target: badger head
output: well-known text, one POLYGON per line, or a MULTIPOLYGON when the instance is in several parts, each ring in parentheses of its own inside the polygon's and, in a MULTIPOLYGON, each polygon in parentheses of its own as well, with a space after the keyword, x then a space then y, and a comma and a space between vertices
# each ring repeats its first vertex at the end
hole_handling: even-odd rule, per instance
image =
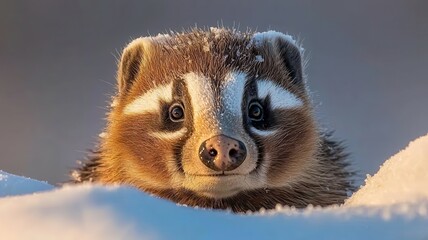
POLYGON ((106 160, 103 164, 106 173, 100 175, 101 181, 127 183, 149 192, 170 198, 177 194, 186 193, 189 198, 212 200, 228 199, 243 193, 268 188, 280 188, 298 183, 313 163, 318 137, 305 85, 300 48, 291 37, 277 32, 254 33, 223 29, 212 29, 205 31, 196 29, 189 32, 135 39, 125 48, 119 63, 118 78, 118 93, 109 116, 107 131, 109 137, 102 142, 102 153, 106 160))

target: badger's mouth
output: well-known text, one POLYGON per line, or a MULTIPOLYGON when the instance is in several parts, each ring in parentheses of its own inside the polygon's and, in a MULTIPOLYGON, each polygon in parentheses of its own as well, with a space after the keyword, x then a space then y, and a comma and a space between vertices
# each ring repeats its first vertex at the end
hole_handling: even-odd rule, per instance
POLYGON ((237 176, 242 175, 240 176, 245 176, 245 174, 228 173, 226 173, 223 171, 222 173, 214 174, 193 174, 187 173, 186 175, 190 176, 201 177, 224 177, 233 176, 237 176))
POLYGON ((218 199, 227 198, 235 195, 243 191, 253 189, 251 188, 256 187, 254 184, 254 180, 255 176, 250 173, 246 174, 221 172, 223 173, 209 174, 197 174, 189 173, 185 175, 184 185, 186 189, 190 190, 196 194, 201 196, 218 199))

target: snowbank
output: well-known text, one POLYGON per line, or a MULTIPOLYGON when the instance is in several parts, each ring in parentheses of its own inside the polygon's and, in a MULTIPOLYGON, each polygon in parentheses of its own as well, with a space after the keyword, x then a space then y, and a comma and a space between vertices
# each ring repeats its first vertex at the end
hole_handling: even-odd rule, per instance
POLYGON ((378 206, 395 204, 400 203, 416 203, 428 199, 428 135, 410 143, 408 147, 389 159, 381 166, 379 171, 372 177, 368 174, 365 182, 365 186, 355 193, 345 204, 349 206, 357 206, 361 205, 372 206, 378 206))
POLYGON ((0 170, 0 197, 19 195, 27 194, 37 192, 50 190, 54 188, 53 186, 45 182, 38 181, 10 174, 0 170))
MULTIPOLYGON (((367 179, 366 184, 347 201, 345 205, 326 208, 316 208, 310 207, 304 210, 298 210, 288 207, 252 215, 236 215, 225 212, 204 210, 178 206, 165 200, 152 197, 131 188, 115 186, 105 187, 94 185, 66 186, 60 189, 30 195, 0 198, 0 239, 162 239, 311 239, 428 239, 428 135, 411 143, 409 147, 387 161, 376 175, 367 179)), ((8 184, 14 181, 21 181, 21 186, 38 186, 39 182, 0 173, 0 176, 8 176, 8 184)), ((7 188, 1 186, 0 191, 7 188)), ((0 181, 3 186, 6 181, 0 181)))

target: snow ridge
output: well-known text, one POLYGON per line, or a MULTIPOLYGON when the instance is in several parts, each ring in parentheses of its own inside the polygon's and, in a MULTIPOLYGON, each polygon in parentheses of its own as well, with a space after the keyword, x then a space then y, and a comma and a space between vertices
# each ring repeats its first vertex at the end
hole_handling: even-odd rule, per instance
POLYGON ((53 189, 54 187, 46 182, 37 181, 29 178, 26 178, 7 173, 0 170, 0 197, 4 197, 8 196, 29 194, 36 192, 47 191, 53 189))

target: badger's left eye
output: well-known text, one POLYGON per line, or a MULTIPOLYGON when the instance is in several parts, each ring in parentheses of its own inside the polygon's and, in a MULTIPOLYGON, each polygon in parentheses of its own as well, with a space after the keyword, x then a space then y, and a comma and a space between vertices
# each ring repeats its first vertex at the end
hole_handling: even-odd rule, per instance
POLYGON ((184 121, 184 110, 182 105, 178 103, 176 103, 171 106, 169 110, 169 118, 174 122, 179 122, 184 121))
POLYGON ((248 108, 248 115, 251 120, 256 121, 261 121, 263 118, 263 106, 258 102, 251 102, 248 108))

